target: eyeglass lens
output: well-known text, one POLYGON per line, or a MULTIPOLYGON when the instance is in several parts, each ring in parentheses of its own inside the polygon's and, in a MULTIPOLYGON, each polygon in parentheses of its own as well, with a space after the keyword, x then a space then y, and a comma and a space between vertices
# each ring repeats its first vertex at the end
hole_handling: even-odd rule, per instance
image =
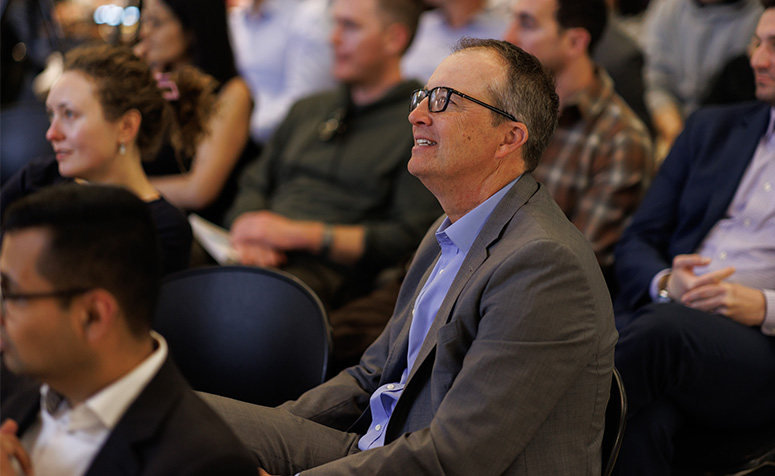
POLYGON ((435 113, 444 111, 448 103, 449 95, 450 94, 448 89, 441 87, 436 87, 429 91, 425 90, 419 90, 414 93, 412 97, 411 107, 413 111, 422 101, 425 97, 429 97, 429 111, 435 113))

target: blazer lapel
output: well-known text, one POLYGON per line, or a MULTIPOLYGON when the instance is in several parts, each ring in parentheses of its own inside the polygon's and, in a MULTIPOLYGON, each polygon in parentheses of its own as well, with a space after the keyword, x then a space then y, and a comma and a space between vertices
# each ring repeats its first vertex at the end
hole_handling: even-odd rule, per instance
POLYGON ((168 356, 161 368, 123 415, 87 471, 86 476, 95 476, 108 474, 123 475, 136 475, 141 471, 142 453, 156 434, 164 419, 177 400, 184 383, 168 356))
POLYGON ((519 180, 503 198, 487 220, 468 253, 451 285, 449 290, 440 307, 422 344, 416 360, 408 378, 409 383, 422 364, 436 346, 439 329, 449 321, 455 304, 461 292, 476 270, 482 265, 489 255, 488 248, 494 244, 500 237, 504 228, 517 212, 536 192, 538 185, 531 175, 526 173, 519 180))
POLYGON ((725 143, 725 147, 718 152, 719 156, 729 158, 715 165, 723 170, 715 170, 712 175, 717 178, 714 184, 710 185, 716 192, 711 195, 701 227, 702 232, 697 236, 704 237, 710 230, 724 215, 735 194, 744 174, 754 155, 760 139, 764 134, 769 123, 770 107, 763 104, 761 108, 749 116, 742 119, 740 123, 730 131, 729 138, 725 143))

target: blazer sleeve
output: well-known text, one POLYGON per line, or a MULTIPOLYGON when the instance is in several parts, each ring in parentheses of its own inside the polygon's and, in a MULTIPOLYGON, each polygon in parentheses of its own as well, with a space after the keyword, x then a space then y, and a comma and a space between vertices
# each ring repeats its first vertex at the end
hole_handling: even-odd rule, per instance
POLYGON ((694 115, 687 122, 684 131, 680 134, 666 159, 665 159, 630 224, 624 231, 615 251, 615 267, 621 294, 629 309, 636 309, 650 300, 649 287, 652 279, 659 271, 672 266, 672 257, 669 252, 671 239, 679 219, 679 207, 684 199, 685 184, 691 171, 694 149, 692 138, 696 135, 694 115))

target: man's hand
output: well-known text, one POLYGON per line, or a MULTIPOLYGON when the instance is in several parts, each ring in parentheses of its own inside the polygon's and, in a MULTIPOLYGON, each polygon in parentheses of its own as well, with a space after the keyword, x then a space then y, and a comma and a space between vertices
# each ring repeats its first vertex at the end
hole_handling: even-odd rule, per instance
POLYGON ((287 258, 285 253, 274 249, 270 247, 264 246, 255 242, 240 242, 238 243, 233 243, 239 257, 240 264, 265 267, 279 267, 286 263, 287 258))
POLYGON ((710 272, 697 277, 693 269, 698 266, 705 266, 710 263, 710 259, 696 254, 690 255, 677 255, 673 260, 673 265, 671 274, 668 280, 666 288, 670 296, 679 301, 683 301, 683 297, 685 293, 696 288, 710 284, 717 284, 733 274, 735 269, 730 267, 710 272))
POLYGON ((30 476, 34 474, 30 458, 17 437, 18 426, 16 422, 8 418, 0 427, 0 474, 5 475, 26 475, 30 476), (22 473, 17 472, 17 468, 21 469, 22 473))
POLYGON ((703 285, 689 291, 682 296, 681 300, 683 304, 693 308, 724 315, 737 322, 747 326, 760 326, 764 321, 766 309, 766 301, 762 291, 738 284, 721 282, 703 285))
POLYGON ((237 218, 232 226, 230 233, 231 242, 236 245, 240 243, 253 242, 280 251, 301 250, 310 251, 313 234, 322 232, 322 224, 317 224, 318 230, 313 230, 315 223, 292 220, 271 211, 263 210, 261 211, 244 213, 237 218))
POLYGON ((735 321, 747 326, 760 326, 764 321, 766 309, 766 301, 764 295, 761 291, 738 284, 723 282, 736 271, 733 266, 696 276, 693 269, 698 266, 704 266, 710 263, 710 259, 696 254, 689 255, 677 255, 673 261, 673 269, 667 283, 668 293, 678 301, 687 306, 708 312, 721 314, 735 321))
POLYGON ((271 475, 261 468, 258 468, 258 472, 259 476, 273 476, 271 475))

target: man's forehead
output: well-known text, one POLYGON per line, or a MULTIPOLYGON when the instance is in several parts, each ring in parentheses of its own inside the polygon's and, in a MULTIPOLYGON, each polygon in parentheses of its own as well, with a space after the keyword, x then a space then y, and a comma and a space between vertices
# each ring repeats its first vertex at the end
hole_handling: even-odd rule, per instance
POLYGON ((493 80, 493 75, 497 76, 505 67, 494 52, 485 48, 474 47, 461 50, 450 55, 442 62, 431 77, 426 85, 427 90, 439 86, 451 87, 455 89, 468 89, 468 92, 473 92, 472 89, 485 90, 487 84, 491 84, 493 80))
POLYGON ((41 227, 36 227, 10 231, 4 234, 0 251, 0 270, 6 273, 10 273, 10 270, 25 268, 27 264, 33 265, 37 262, 37 258, 48 245, 49 237, 49 231, 41 227))

